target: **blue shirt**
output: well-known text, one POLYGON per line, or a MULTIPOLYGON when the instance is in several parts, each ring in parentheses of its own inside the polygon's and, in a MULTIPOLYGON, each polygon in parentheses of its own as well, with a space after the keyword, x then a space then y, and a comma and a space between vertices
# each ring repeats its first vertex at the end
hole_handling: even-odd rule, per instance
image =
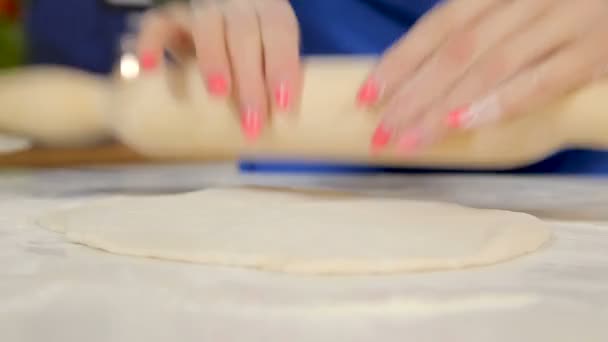
MULTIPOLYGON (((306 55, 319 54, 379 54, 409 30, 416 20, 439 1, 433 0, 291 0, 299 22, 302 36, 302 53, 306 55)), ((101 0, 38 0, 32 2, 26 19, 30 41, 32 61, 36 63, 49 63, 69 65, 101 73, 109 71, 117 55, 118 39, 124 28, 126 12, 103 5, 101 0)), ((608 152, 577 150, 560 152, 544 161, 524 168, 505 172, 598 173, 608 173, 608 152)), ((393 171, 403 172, 432 170, 385 169, 338 165, 315 165, 307 163, 283 163, 243 161, 240 166, 245 170, 256 171, 351 171, 364 172, 393 171)))

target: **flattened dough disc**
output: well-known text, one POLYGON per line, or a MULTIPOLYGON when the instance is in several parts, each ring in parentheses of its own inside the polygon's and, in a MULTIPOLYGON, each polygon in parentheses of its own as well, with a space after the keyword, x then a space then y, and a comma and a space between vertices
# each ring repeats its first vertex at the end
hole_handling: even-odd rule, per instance
POLYGON ((540 220, 527 214, 506 211, 473 209, 451 204, 350 196, 322 196, 293 192, 264 191, 247 189, 216 189, 184 194, 147 197, 119 197, 47 215, 39 221, 44 226, 64 234, 67 240, 119 254, 210 264, 260 268, 275 271, 321 274, 361 274, 445 270, 493 264, 520 256, 538 249, 550 238, 550 229, 540 220))

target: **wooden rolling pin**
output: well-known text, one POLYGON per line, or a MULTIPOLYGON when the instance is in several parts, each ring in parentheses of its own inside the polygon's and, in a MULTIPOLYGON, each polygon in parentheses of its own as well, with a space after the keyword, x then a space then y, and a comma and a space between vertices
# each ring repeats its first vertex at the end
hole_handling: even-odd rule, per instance
POLYGON ((0 133, 8 133, 28 138, 48 147, 79 147, 95 145, 101 141, 111 137, 111 131, 106 121, 105 106, 110 99, 112 83, 109 79, 66 68, 41 66, 15 69, 0 73, 0 133))
POLYGON ((188 64, 181 68, 163 69, 129 80, 109 80, 55 69, 50 77, 44 68, 25 72, 29 84, 38 83, 38 93, 29 99, 40 103, 35 113, 26 112, 32 108, 14 102, 6 108, 5 93, 21 94, 21 101, 27 100, 27 92, 14 90, 25 86, 23 76, 0 80, 0 130, 34 136, 22 122, 18 130, 6 116, 24 114, 33 119, 29 129, 35 130, 41 122, 77 129, 84 115, 93 118, 85 120, 87 131, 98 137, 111 135, 139 153, 154 158, 178 160, 194 160, 214 158, 235 158, 240 155, 281 158, 295 158, 409 166, 500 169, 521 166, 544 158, 563 147, 608 148, 608 83, 594 84, 533 113, 520 114, 507 121, 473 131, 455 133, 428 150, 413 156, 404 157, 389 149, 381 154, 370 154, 369 142, 379 119, 377 113, 357 108, 354 99, 358 87, 374 63, 371 59, 344 58, 314 58, 305 61, 305 82, 299 109, 290 115, 274 116, 259 140, 251 145, 242 136, 237 112, 231 100, 217 100, 208 96, 194 64, 188 64))

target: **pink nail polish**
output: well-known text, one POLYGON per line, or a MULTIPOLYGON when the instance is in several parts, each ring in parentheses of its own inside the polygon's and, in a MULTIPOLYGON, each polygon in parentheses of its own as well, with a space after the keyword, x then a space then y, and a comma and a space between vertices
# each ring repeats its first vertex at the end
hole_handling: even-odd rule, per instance
POLYGON ((241 120, 242 127, 245 135, 248 140, 252 141, 256 140, 259 136, 261 132, 262 126, 262 119, 261 115, 258 111, 248 108, 242 111, 241 120))
POLYGON ((289 88, 286 83, 282 83, 276 88, 275 93, 275 101, 280 110, 286 110, 289 108, 291 100, 291 95, 289 89, 289 88))
POLYGON ((372 149, 376 151, 386 146, 389 142, 391 138, 392 134, 390 129, 384 124, 380 124, 375 131, 372 137, 372 143, 371 141, 372 149))
POLYGON ((457 109, 448 114, 446 118, 446 123, 451 127, 465 130, 478 127, 495 122, 501 119, 505 112, 499 97, 495 94, 492 94, 465 107, 457 109))
POLYGON ((462 128, 463 124, 464 118, 469 108, 465 107, 454 110, 448 114, 445 120, 446 125, 451 128, 458 129, 458 128, 462 128))
POLYGON ((378 100, 380 89, 376 81, 372 79, 368 79, 359 90, 357 96, 357 100, 358 104, 362 106, 366 106, 374 104, 378 100))
POLYGON ((397 146, 399 151, 403 153, 408 153, 416 149, 419 145, 421 141, 421 134, 417 131, 410 131, 402 136, 398 141, 397 146))
POLYGON ((222 97, 228 95, 228 82, 226 78, 222 74, 216 73, 208 75, 206 84, 208 90, 211 95, 218 96, 222 97))
POLYGON ((147 51, 142 53, 139 57, 139 62, 141 66, 144 71, 150 71, 154 69, 158 66, 158 58, 156 54, 151 51, 147 51))

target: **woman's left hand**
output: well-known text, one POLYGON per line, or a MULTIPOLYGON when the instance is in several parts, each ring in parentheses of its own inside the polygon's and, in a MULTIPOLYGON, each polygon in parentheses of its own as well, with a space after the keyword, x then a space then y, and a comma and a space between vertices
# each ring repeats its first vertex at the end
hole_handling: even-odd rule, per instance
POLYGON ((555 99, 608 73, 608 1, 602 0, 446 0, 421 19, 410 32, 388 50, 362 87, 358 95, 359 104, 370 106, 379 106, 382 117, 371 144, 376 149, 394 144, 403 154, 413 152, 438 140, 450 129, 468 129, 496 121, 508 115, 522 112, 555 99))

